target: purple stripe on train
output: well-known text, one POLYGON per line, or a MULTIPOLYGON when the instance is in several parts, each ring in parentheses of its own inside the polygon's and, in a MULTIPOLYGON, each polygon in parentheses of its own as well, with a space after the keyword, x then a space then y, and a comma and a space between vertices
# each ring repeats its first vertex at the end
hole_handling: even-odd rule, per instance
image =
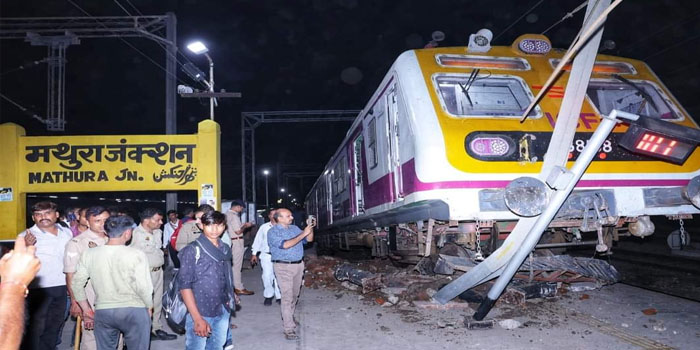
MULTIPOLYGON (((403 194, 408 195, 416 192, 443 189, 491 188, 489 189, 505 188, 510 181, 504 180, 483 180, 461 181, 446 181, 425 183, 418 179, 415 169, 415 161, 412 159, 402 165, 401 172, 403 188, 403 194)), ((686 186, 690 181, 686 179, 611 179, 607 180, 582 180, 578 183, 577 188, 596 187, 626 187, 649 186, 686 186)), ((393 185, 394 173, 389 173, 369 185, 365 187, 366 208, 370 208, 384 204, 394 202, 393 185)))

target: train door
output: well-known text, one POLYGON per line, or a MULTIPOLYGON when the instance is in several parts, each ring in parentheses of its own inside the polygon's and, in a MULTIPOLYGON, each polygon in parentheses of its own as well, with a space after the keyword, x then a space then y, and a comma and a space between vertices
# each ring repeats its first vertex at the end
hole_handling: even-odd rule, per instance
POLYGON ((360 215, 364 213, 364 203, 363 180, 363 159, 362 155, 363 137, 359 135, 355 140, 353 144, 353 162, 354 174, 353 178, 354 194, 354 211, 355 215, 360 215))
POLYGON ((388 124, 389 141, 390 155, 389 153, 390 165, 390 171, 394 173, 393 180, 393 186, 395 198, 396 201, 403 200, 404 195, 403 190, 403 182, 401 164, 399 137, 399 117, 398 102, 396 85, 395 83, 387 94, 387 110, 388 116, 387 120, 388 124))

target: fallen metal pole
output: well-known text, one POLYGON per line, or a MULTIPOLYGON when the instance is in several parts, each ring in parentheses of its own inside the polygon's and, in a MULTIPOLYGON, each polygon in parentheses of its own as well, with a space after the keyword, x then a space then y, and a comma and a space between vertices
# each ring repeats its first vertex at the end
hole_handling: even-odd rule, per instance
MULTIPOLYGON (((481 320, 486 316, 521 265, 536 245, 541 236, 574 188, 595 156, 605 140, 618 122, 617 116, 633 120, 640 118, 636 115, 619 111, 614 109, 609 116, 603 116, 601 122, 574 164, 567 174, 561 174, 561 176, 571 176, 563 189, 554 192, 548 205, 535 222, 523 243, 515 253, 506 266, 473 316, 475 320, 481 320)), ((555 172, 562 168, 555 168, 555 172)))

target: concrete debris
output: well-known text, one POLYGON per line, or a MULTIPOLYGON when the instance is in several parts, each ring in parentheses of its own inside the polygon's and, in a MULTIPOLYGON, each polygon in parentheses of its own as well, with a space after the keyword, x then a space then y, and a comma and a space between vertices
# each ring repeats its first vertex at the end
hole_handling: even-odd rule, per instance
POLYGON ((351 265, 346 263, 336 268, 334 275, 337 280, 342 281, 348 281, 362 287, 362 293, 364 294, 384 287, 382 280, 382 275, 373 273, 356 268, 351 265))
POLYGON ((419 309, 434 310, 443 310, 456 309, 463 310, 466 312, 472 310, 468 303, 464 303, 451 301, 445 304, 440 304, 436 302, 420 301, 414 301, 413 303, 415 307, 419 309))
POLYGON ((340 284, 345 288, 349 290, 356 291, 360 289, 360 287, 353 284, 347 281, 345 281, 340 284))
POLYGON ((390 295, 387 297, 387 301, 393 305, 397 304, 399 301, 399 297, 398 297, 394 295, 390 295))
POLYGON ((595 290, 599 289, 602 287, 599 283, 595 282, 577 282, 575 283, 571 283, 569 286, 569 291, 574 292, 579 292, 595 290))
POLYGON ((515 329, 521 326, 522 325, 519 321, 512 319, 506 319, 498 322, 499 326, 505 329, 510 330, 515 329))
POLYGON ((483 320, 479 321, 475 320, 470 316, 466 316, 468 317, 465 317, 464 324, 466 328, 470 330, 491 329, 494 327, 495 323, 496 322, 492 319, 483 320))
POLYGON ((453 256, 451 255, 439 254, 433 270, 437 274, 449 275, 453 274, 455 270, 458 271, 467 272, 476 265, 471 259, 464 257, 453 256))
POLYGON ((623 323, 620 325, 624 328, 629 328, 629 324, 625 323, 623 323))
POLYGON ((537 276, 540 280, 547 279, 551 281, 561 281, 569 283, 579 281, 583 278, 588 280, 592 279, 604 284, 610 284, 618 282, 620 278, 619 272, 611 265, 607 262, 599 259, 580 257, 574 257, 567 255, 555 255, 553 256, 539 256, 532 259, 526 259, 520 267, 520 271, 524 272, 529 271, 531 264, 533 270, 540 272, 545 272, 537 276))

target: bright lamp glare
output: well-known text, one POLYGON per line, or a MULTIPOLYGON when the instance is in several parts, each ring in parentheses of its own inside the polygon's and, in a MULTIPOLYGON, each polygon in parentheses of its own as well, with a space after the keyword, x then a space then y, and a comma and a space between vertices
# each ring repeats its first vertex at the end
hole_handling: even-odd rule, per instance
POLYGON ((269 173, 269 170, 265 169, 264 171, 263 169, 263 175, 269 175, 270 171, 269 173))
POLYGON ((208 52, 208 50, 206 46, 201 42, 199 40, 188 45, 187 44, 187 48, 191 51, 196 54, 202 54, 208 52))

